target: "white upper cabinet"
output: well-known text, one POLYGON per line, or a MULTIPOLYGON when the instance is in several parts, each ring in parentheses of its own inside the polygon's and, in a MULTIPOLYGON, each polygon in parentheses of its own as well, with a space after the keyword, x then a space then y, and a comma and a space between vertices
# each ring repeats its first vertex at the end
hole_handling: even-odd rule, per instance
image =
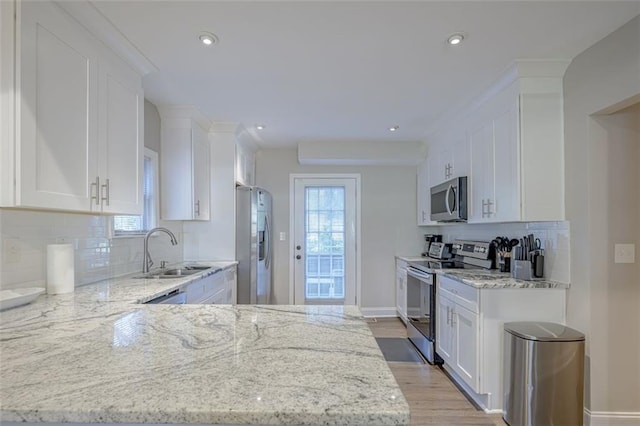
POLYGON ((244 146, 238 141, 236 144, 236 155, 235 159, 236 163, 235 169, 236 183, 245 186, 251 186, 255 185, 255 155, 252 149, 244 146))
POLYGON ((3 31, 2 67, 3 73, 15 72, 15 86, 10 87, 3 78, 3 117, 13 116, 16 124, 13 132, 2 133, 3 173, 2 206, 104 213, 140 214, 142 209, 143 96, 140 76, 57 5, 51 2, 17 2, 16 21, 8 21, 6 13, 13 5, 3 1, 2 25, 14 25, 19 41, 11 51, 5 48, 9 44, 3 31), (9 113, 6 100, 15 95, 15 110, 9 113), (13 179, 4 179, 13 174, 13 179))
POLYGON ((427 157, 417 168, 417 225, 421 226, 434 225, 438 223, 430 219, 431 207, 430 189, 432 185, 430 171, 433 170, 433 161, 432 157, 427 157))
POLYGON ((472 115, 468 132, 468 137, 471 149, 471 207, 469 222, 546 221, 564 219, 564 181, 562 111, 562 93, 560 84, 530 84, 517 80, 487 102, 472 115), (540 91, 543 93, 531 93, 530 90, 540 91))
MULTIPOLYGON (((564 145, 562 95, 562 77, 569 62, 559 61, 517 61, 498 82, 466 107, 444 120, 431 138, 427 168, 429 184, 433 186, 456 177, 469 176, 468 184, 469 204, 468 223, 555 221, 564 220, 564 145)), ((418 203, 420 207, 422 194, 418 192, 418 203)), ((418 207, 418 225, 422 208, 418 207)))
POLYGON ((211 165, 210 156, 210 146, 207 133, 209 126, 208 121, 199 115, 197 111, 190 107, 171 107, 169 108, 160 108, 162 133, 161 138, 161 219, 166 220, 210 220, 211 165))
POLYGON ((469 143, 464 131, 463 126, 438 138, 437 142, 432 144, 429 150, 429 160, 430 164, 429 171, 429 177, 431 186, 437 185, 454 178, 468 175, 469 171, 469 143))
POLYGON ((117 214, 143 214, 143 188, 142 184, 144 153, 143 119, 144 97, 139 77, 113 54, 108 54, 108 60, 101 61, 99 69, 99 130, 99 166, 98 175, 101 179, 100 186, 100 197, 102 212, 117 214))

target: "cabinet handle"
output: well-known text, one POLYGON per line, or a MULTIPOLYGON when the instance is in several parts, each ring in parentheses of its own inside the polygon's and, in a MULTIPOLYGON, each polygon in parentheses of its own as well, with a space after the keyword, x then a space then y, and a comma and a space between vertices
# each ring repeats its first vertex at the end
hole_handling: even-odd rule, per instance
POLYGON ((447 325, 451 324, 450 323, 450 308, 451 307, 447 306, 447 325))
POLYGON ((200 216, 200 202, 198 199, 195 204, 195 212, 196 216, 200 216))
POLYGON ((485 218, 486 213, 485 209, 486 205, 486 200, 484 199, 482 199, 482 210, 481 214, 482 213, 481 217, 484 218, 485 218))
POLYGON ((451 309, 451 325, 454 326, 455 326, 456 322, 455 317, 455 307, 451 309))
POLYGON ((425 222, 426 220, 426 215, 424 210, 422 210, 422 222, 425 222))
POLYGON ((101 201, 105 201, 107 206, 111 205, 110 204, 110 180, 106 178, 106 183, 101 187, 106 193, 106 197, 102 195, 103 191, 101 189, 101 201))
POLYGON ((489 199, 487 199, 487 217, 491 217, 491 215, 495 212, 492 212, 491 206, 495 203, 489 199))
POLYGON ((99 177, 96 177, 95 182, 90 183, 90 200, 95 200, 95 204, 98 205, 100 204, 99 193, 99 187, 100 189, 99 181, 99 177), (93 189, 95 186, 95 196, 92 194, 94 193, 93 189))

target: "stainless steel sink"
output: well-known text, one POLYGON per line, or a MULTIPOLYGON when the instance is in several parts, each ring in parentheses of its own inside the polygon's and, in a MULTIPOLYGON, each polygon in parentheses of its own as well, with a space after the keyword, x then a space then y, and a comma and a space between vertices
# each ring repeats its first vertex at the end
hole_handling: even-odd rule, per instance
POLYGON ((166 276, 173 277, 183 276, 195 274, 200 272, 199 270, 191 269, 182 268, 178 269, 170 269, 165 271, 160 274, 160 277, 166 276))
POLYGON ((132 277, 135 279, 157 279, 155 278, 165 279, 178 278, 195 274, 202 272, 203 270, 210 269, 210 267, 194 269, 190 267, 183 268, 179 268, 163 270, 156 271, 141 275, 132 277))

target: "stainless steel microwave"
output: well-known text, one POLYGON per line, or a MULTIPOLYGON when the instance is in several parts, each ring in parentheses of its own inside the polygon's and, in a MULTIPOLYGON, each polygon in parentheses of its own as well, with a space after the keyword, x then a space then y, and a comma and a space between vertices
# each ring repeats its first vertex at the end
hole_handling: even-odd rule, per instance
POLYGON ((463 222, 467 220, 468 205, 467 200, 467 177, 459 177, 445 182, 431 188, 430 192, 431 206, 431 212, 430 217, 432 221, 447 222, 463 222))

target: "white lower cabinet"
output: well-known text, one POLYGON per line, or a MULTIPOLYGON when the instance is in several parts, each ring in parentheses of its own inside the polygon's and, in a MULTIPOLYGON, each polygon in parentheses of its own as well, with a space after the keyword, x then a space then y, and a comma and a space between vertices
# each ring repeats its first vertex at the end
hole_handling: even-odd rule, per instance
POLYGON ((232 267, 200 279, 189 284, 186 289, 187 297, 187 304, 235 304, 235 286, 236 268, 232 267))
POLYGON ((476 288, 440 274, 437 278, 436 341, 436 351, 444 361, 445 368, 456 382, 486 411, 502 412, 503 334, 504 323, 514 321, 539 321, 565 323, 565 309, 566 289, 552 289, 476 288))
POLYGON ((437 353, 443 358, 444 362, 454 369, 462 379, 474 390, 478 391, 478 355, 479 315, 477 311, 478 290, 444 277, 439 277, 440 283, 438 290, 436 317, 437 328, 436 335, 437 353), (468 307, 475 308, 475 312, 468 307))
POLYGON ((227 291, 227 303, 232 304, 237 304, 237 266, 233 266, 224 270, 224 273, 227 291))
POLYGON ((456 305, 452 314, 452 318, 455 341, 454 364, 456 370, 467 384, 473 389, 479 389, 479 362, 478 349, 479 327, 479 315, 461 306, 456 305))
POLYGON ((455 302, 444 294, 446 293, 439 289, 436 304, 437 308, 436 313, 436 351, 446 364, 453 365, 454 353, 454 330, 451 324, 451 312, 453 312, 455 306, 455 302))
POLYGON ((397 314, 400 318, 406 325, 407 322, 407 272, 406 270, 407 266, 407 262, 403 260, 396 258, 396 306, 397 314))

